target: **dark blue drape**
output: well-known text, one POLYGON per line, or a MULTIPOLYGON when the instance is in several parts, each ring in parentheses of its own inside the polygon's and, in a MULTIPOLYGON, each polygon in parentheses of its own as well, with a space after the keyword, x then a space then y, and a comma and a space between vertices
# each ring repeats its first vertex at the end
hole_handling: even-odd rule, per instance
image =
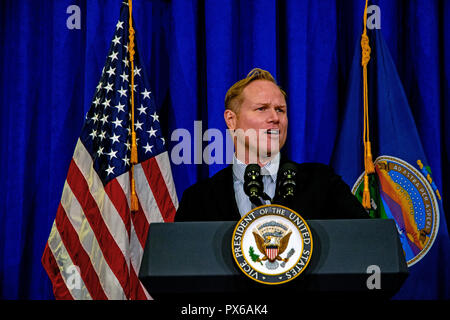
MULTIPOLYGON (((223 103, 226 90, 237 80, 243 77, 254 67, 264 68, 274 74, 288 95, 289 134, 286 150, 293 160, 329 163, 341 122, 349 72, 355 46, 358 42, 362 29, 363 0, 257 1, 133 0, 133 11, 140 54, 150 80, 157 105, 161 108, 161 122, 169 142, 169 153, 179 141, 170 141, 171 133, 178 128, 186 128, 194 138, 194 121, 201 121, 203 130, 216 128, 224 132, 223 103)), ((48 299, 53 297, 49 280, 39 262, 54 219, 74 147, 101 73, 119 14, 121 0, 32 0, 4 0, 0 5, 1 80, 0 155, 0 299, 48 299), (71 14, 65 11, 71 5, 79 5, 81 16, 81 29, 69 29, 65 23, 71 14)), ((448 222, 450 187, 450 130, 448 124, 450 115, 450 1, 403 1, 381 0, 372 2, 381 8, 381 28, 403 83, 436 184, 441 189, 448 222)), ((186 187, 222 169, 226 164, 171 164, 179 198, 186 187)))

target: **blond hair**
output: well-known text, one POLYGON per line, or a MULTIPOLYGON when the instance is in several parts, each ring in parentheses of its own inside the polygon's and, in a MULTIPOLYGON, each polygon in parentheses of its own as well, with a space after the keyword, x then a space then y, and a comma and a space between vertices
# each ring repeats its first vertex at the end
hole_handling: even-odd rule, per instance
POLYGON ((237 114, 243 100, 242 91, 252 82, 256 80, 266 80, 272 82, 277 85, 281 92, 286 99, 286 93, 278 85, 276 81, 272 75, 268 71, 258 68, 253 68, 248 74, 245 78, 238 81, 230 87, 225 96, 225 109, 229 109, 237 114))

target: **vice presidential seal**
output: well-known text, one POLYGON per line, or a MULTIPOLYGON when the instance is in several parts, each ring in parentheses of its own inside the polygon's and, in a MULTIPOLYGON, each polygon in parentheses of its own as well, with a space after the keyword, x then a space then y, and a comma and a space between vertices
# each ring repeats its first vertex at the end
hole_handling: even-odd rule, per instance
POLYGON ((313 248, 311 232, 307 224, 300 215, 286 207, 278 205, 265 205, 256 208, 245 215, 237 224, 232 236, 232 250, 235 261, 245 275, 258 282, 271 285, 281 284, 292 280, 301 274, 307 266, 310 260, 313 248))

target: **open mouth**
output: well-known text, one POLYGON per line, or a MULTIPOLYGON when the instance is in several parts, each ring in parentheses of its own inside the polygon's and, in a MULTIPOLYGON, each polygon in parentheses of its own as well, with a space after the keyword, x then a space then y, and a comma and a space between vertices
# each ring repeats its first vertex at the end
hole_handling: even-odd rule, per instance
POLYGON ((280 132, 279 129, 267 129, 266 132, 266 134, 271 135, 279 135, 280 132))

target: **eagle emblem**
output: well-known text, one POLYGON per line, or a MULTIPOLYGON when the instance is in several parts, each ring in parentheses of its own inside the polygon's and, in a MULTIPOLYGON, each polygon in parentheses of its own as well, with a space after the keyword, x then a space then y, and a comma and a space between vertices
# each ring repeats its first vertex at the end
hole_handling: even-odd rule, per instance
POLYGON ((261 263, 266 260, 265 266, 269 269, 273 270, 277 269, 280 265, 278 261, 281 261, 281 267, 284 267, 286 263, 295 252, 293 248, 289 251, 285 258, 280 257, 286 250, 288 246, 290 237, 292 233, 285 225, 275 221, 270 221, 257 226, 252 232, 255 240, 256 246, 259 251, 263 256, 260 259, 260 256, 256 254, 253 247, 249 248, 250 252, 249 253, 253 261, 261 263))
POLYGON ((253 209, 243 216, 234 229, 231 244, 232 253, 238 268, 247 276, 253 280, 267 285, 277 285, 291 281, 300 275, 305 269, 309 263, 313 249, 311 232, 305 220, 296 212, 286 207, 274 204, 260 206, 253 209))

